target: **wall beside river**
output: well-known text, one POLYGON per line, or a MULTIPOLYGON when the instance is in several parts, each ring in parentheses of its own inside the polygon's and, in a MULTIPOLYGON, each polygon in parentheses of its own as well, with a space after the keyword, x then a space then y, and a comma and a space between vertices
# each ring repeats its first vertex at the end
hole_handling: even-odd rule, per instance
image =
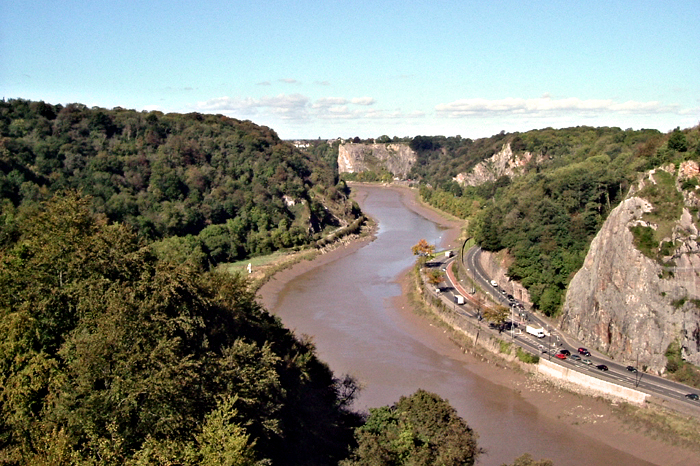
POLYGON ((501 366, 466 353, 453 343, 446 329, 414 313, 406 297, 411 285, 406 274, 415 261, 409 249, 422 238, 433 244, 443 244, 454 232, 416 215, 414 191, 360 186, 353 186, 354 195, 363 210, 378 222, 376 239, 359 247, 348 247, 320 257, 320 262, 302 263, 270 280, 260 291, 264 304, 297 334, 311 336, 320 356, 338 376, 347 373, 354 376, 364 387, 354 407, 360 410, 391 404, 421 388, 435 393, 446 399, 479 435, 479 445, 488 451, 478 463, 487 466, 510 463, 523 453, 530 452, 537 458, 551 458, 556 465, 591 466, 613 464, 617 466, 663 464, 700 464, 700 455, 691 456, 685 451, 645 437, 624 427, 613 415, 607 403, 556 390, 519 371, 507 370, 501 366), (687 461, 668 461, 677 457, 687 461))

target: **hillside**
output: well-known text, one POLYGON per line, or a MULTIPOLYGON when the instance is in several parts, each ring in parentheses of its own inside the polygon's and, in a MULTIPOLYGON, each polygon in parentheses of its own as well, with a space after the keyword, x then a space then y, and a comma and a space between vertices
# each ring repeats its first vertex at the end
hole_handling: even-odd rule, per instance
POLYGON ((439 137, 434 139, 423 137, 413 145, 419 148, 418 159, 412 174, 422 181, 421 193, 424 199, 435 206, 469 220, 469 231, 485 249, 493 251, 507 249, 512 261, 507 274, 514 280, 519 280, 528 290, 534 305, 547 314, 556 315, 560 312, 568 284, 582 265, 589 245, 612 209, 621 203, 640 172, 665 164, 700 159, 698 128, 662 134, 654 130, 622 130, 618 128, 577 127, 557 130, 551 129, 537 130, 524 133, 502 134, 475 141, 439 137))
MULTIPOLYGON (((337 186, 337 172, 328 162, 279 139, 271 129, 220 115, 174 114, 116 109, 88 108, 82 104, 58 105, 15 99, 0 102, 0 191, 3 218, 10 219, 18 207, 29 207, 49 198, 53 193, 69 189, 78 190, 91 197, 91 211, 105 214, 109 220, 132 226, 139 236, 150 241, 165 242, 155 247, 177 260, 191 260, 207 265, 311 244, 323 236, 323 232, 350 224, 360 213, 349 200, 342 186, 337 186)), ((2 237, 12 235, 6 220, 2 237)))
POLYGON ((159 260, 127 226, 108 223, 103 215, 91 213, 87 198, 69 194, 40 204, 30 216, 18 218, 16 242, 0 247, 0 431, 0 463, 15 465, 154 465, 159 464, 330 465, 347 456, 360 417, 349 409, 356 387, 350 378, 337 378, 316 356, 313 344, 282 327, 280 320, 262 309, 242 278, 159 260))
MULTIPOLYGON (((669 164, 641 175, 625 199, 612 211, 591 245, 583 265, 570 283, 560 321, 563 328, 590 346, 628 364, 644 366, 656 372, 679 371, 684 360, 700 367, 700 288, 697 278, 700 268, 698 233, 700 200, 697 192, 700 170, 697 161, 687 161, 678 166, 669 164)), ((687 371, 682 377, 685 382, 697 384, 700 379, 687 371)))

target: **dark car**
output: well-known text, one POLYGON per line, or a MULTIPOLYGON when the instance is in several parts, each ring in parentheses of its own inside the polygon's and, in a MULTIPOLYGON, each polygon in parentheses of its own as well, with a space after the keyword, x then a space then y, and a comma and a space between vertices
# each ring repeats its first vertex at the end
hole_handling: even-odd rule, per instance
POLYGON ((596 366, 599 370, 603 371, 607 371, 609 370, 607 366, 603 364, 601 364, 596 366))
POLYGON ((632 366, 627 366, 626 369, 631 372, 637 372, 637 368, 636 368, 632 366))
POLYGON ((559 351, 559 353, 565 355, 565 356, 569 356, 571 355, 570 351, 566 349, 563 349, 559 351))
POLYGON ((691 393, 690 394, 686 394, 685 397, 691 400, 698 401, 700 398, 698 395, 699 394, 691 393))
POLYGON ((578 348, 578 353, 583 355, 586 356, 591 356, 590 352, 585 348, 581 347, 582 348, 578 348))
POLYGON ((556 357, 563 360, 567 359, 565 354, 559 353, 555 355, 557 356, 556 357))

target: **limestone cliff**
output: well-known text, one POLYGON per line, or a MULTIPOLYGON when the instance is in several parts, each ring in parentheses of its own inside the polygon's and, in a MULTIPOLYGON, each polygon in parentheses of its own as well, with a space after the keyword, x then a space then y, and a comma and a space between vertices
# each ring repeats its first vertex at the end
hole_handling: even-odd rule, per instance
POLYGON ((569 286, 560 322, 562 329, 592 347, 624 363, 646 365, 652 370, 660 373, 665 370, 666 360, 664 353, 674 339, 680 342, 684 358, 693 364, 700 365, 700 283, 697 276, 700 271, 700 249, 697 242, 698 200, 695 188, 681 190, 682 180, 698 176, 698 165, 693 162, 683 163, 677 172, 672 166, 664 168, 674 174, 676 189, 683 192, 683 212, 668 229, 670 235, 662 239, 662 243, 673 246, 662 259, 648 257, 635 247, 631 226, 640 225, 657 229, 658 225, 649 222, 647 214, 655 208, 650 202, 639 195, 644 187, 657 182, 658 172, 649 172, 632 188, 626 200, 612 211, 592 243, 582 267, 572 280, 569 286))
POLYGON ((357 173, 365 171, 380 171, 384 169, 396 176, 400 178, 406 178, 411 168, 416 160, 416 153, 406 144, 397 143, 385 144, 362 144, 348 143, 339 145, 338 164, 339 173, 357 173))
MULTIPOLYGON (((514 154, 509 143, 503 145, 501 150, 487 159, 479 163, 471 170, 467 173, 459 173, 453 179, 457 182, 463 185, 474 186, 478 186, 486 182, 495 181, 502 176, 514 177, 523 173, 525 167, 534 157, 532 153, 528 152, 521 154, 514 154)), ((538 163, 542 160, 535 160, 538 163)))

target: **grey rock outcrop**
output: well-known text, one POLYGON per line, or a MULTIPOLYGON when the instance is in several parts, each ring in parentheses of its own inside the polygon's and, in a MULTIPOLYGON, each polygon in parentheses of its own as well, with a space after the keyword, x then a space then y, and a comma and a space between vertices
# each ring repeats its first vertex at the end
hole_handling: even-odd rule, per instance
MULTIPOLYGON (((477 186, 490 181, 495 181, 502 176, 514 177, 523 173, 525 167, 534 157, 532 153, 528 152, 521 154, 514 154, 511 147, 510 143, 504 144, 501 150, 489 158, 479 163, 467 173, 459 173, 453 179, 460 184, 470 186, 477 186)), ((542 162, 538 158, 537 163, 542 162)))
MULTIPOLYGON (((673 256, 662 262, 647 257, 634 246, 631 226, 640 225, 657 228, 643 219, 644 214, 654 207, 646 200, 636 195, 646 183, 654 183, 654 172, 650 172, 631 192, 630 196, 612 211, 591 245, 582 267, 569 284, 560 324, 563 330, 586 344, 624 363, 639 363, 658 373, 665 372, 666 360, 664 354, 670 343, 676 340, 681 344, 683 358, 694 364, 700 365, 700 279, 700 259, 696 228, 688 206, 693 206, 697 199, 693 192, 684 193, 685 206, 681 217, 677 220, 670 238, 663 239, 676 245, 673 256)), ((684 176, 681 167, 679 179, 684 176)))
POLYGON ((338 164, 339 173, 357 173, 370 170, 375 171, 385 169, 394 175, 401 178, 406 178, 411 168, 416 161, 416 153, 406 144, 397 143, 385 144, 362 144, 348 143, 339 145, 338 164))

